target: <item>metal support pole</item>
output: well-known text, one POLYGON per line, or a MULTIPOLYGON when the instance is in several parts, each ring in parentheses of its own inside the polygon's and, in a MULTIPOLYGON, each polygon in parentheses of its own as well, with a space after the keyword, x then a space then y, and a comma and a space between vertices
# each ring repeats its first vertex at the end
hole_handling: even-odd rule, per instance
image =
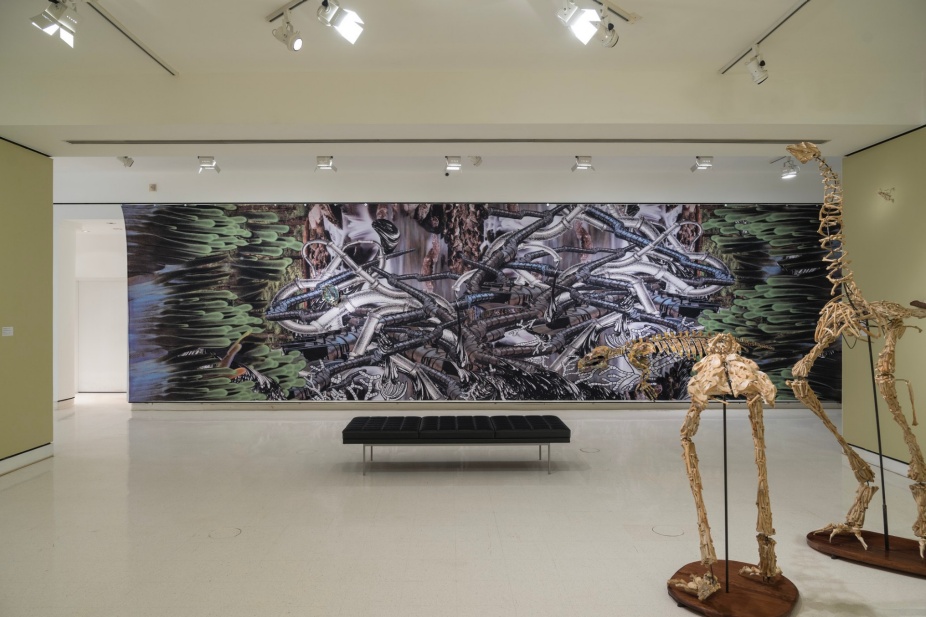
POLYGON ((551 443, 547 443, 548 466, 548 475, 552 474, 551 465, 550 444, 551 443))
MULTIPOLYGON (((884 479, 884 472, 883 451, 881 435, 879 407, 878 402, 878 393, 873 356, 871 336, 867 337, 874 402, 875 419, 876 427, 881 483, 884 538, 884 548, 885 552, 890 552, 890 542, 887 505, 886 500, 886 487, 884 479)), ((864 324, 868 329, 868 321, 864 324)))
POLYGON ((538 460, 542 460, 542 444, 538 444, 538 460))
POLYGON ((363 452, 363 456, 362 475, 365 476, 366 474, 366 444, 362 444, 363 452))

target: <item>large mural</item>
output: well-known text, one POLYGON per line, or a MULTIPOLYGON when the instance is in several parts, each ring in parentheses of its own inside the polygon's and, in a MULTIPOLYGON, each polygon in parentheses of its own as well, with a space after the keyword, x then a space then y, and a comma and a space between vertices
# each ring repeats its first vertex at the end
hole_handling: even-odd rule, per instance
MULTIPOLYGON (((494 401, 624 400, 638 398, 640 375, 622 358, 613 358, 605 369, 578 372, 575 362, 597 344, 615 346, 660 332, 721 331, 761 344, 750 354, 785 395, 790 366, 808 350, 818 312, 830 295, 816 232, 817 204, 697 204, 322 203, 316 204, 253 204, 125 205, 129 278, 130 401, 135 402, 222 401, 494 401)), ((650 384, 661 400, 684 400, 692 362, 683 358, 663 357, 650 373, 650 384)), ((838 345, 816 364, 812 387, 826 399, 839 399, 840 360, 838 345)))

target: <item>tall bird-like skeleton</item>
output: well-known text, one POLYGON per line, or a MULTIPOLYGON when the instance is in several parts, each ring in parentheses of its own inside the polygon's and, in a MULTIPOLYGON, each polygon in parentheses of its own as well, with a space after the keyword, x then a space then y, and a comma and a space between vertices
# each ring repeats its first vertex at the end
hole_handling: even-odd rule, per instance
POLYGON ((717 559, 703 496, 702 482, 694 440, 699 427, 700 417, 713 396, 744 396, 747 402, 755 449, 755 457, 758 473, 757 508, 757 539, 759 547, 759 564, 742 568, 740 573, 747 576, 757 576, 767 583, 781 573, 777 565, 766 465, 763 411, 763 402, 774 406, 776 388, 766 374, 760 371, 756 363, 741 356, 741 344, 729 333, 711 335, 700 331, 664 334, 632 342, 620 348, 597 347, 578 362, 579 370, 600 370, 606 368, 611 358, 622 355, 643 374, 644 384, 651 355, 663 353, 701 358, 692 368, 694 375, 688 385, 691 404, 681 430, 683 457, 697 513, 702 564, 707 569, 702 576, 692 575, 691 580, 671 579, 668 584, 698 597, 702 602, 721 587, 711 568, 717 559))
MULTIPOLYGON (((852 534, 867 548, 861 534, 867 508, 878 487, 871 484, 875 478, 873 470, 849 445, 829 418, 806 379, 815 362, 828 347, 843 336, 860 338, 863 334, 871 338, 884 336, 884 346, 878 356, 875 379, 879 392, 887 404, 893 418, 900 427, 910 454, 908 477, 914 482, 910 487, 919 511, 912 530, 919 541, 921 558, 926 548, 926 466, 920 447, 905 417, 897 396, 894 373, 896 344, 907 328, 905 319, 926 317, 922 303, 915 303, 917 308, 908 308, 889 301, 867 301, 857 286, 849 263, 844 234, 842 187, 838 176, 825 161, 817 147, 813 143, 803 142, 786 149, 802 163, 817 160, 825 189, 823 203, 819 214, 821 245, 826 251, 827 277, 832 284, 832 299, 822 308, 814 335, 815 346, 792 369, 793 379, 787 382, 797 398, 819 418, 835 437, 842 448, 859 483, 854 502, 848 512, 845 522, 829 524, 818 532, 831 532, 831 538, 838 534, 852 534)), ((916 425, 915 409, 912 423, 916 425)))

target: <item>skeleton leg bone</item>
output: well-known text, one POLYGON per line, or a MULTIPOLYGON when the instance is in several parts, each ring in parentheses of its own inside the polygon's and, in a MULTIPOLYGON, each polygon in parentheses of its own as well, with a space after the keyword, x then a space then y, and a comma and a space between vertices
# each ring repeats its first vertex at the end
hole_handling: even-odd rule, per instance
POLYGON ((830 344, 836 340, 834 334, 824 333, 819 339, 813 349, 800 361, 796 364, 792 371, 795 379, 786 382, 792 389, 796 398, 815 414, 836 439, 847 458, 854 475, 859 484, 854 502, 850 508, 844 523, 832 523, 816 531, 816 533, 830 532, 830 537, 843 534, 852 534, 867 548, 861 534, 866 512, 871 499, 878 487, 870 484, 875 478, 874 471, 847 442, 828 416, 806 379, 814 362, 830 344))
POLYGON ((711 571, 711 565, 717 561, 702 493, 702 485, 695 445, 693 439, 699 427, 700 414, 706 406, 706 402, 700 403, 693 400, 681 430, 681 439, 685 464, 697 512, 701 555, 701 563, 708 568, 703 576, 692 575, 690 580, 671 579, 668 584, 696 596, 702 601, 720 589, 720 584, 711 571))
POLYGON ((782 572, 777 565, 777 559, 775 551, 775 540, 771 537, 775 532, 772 522, 766 461, 762 399, 759 394, 752 394, 747 401, 753 436, 758 477, 757 505, 758 509, 757 522, 757 537, 759 552, 759 561, 757 567, 745 567, 740 570, 740 574, 752 576, 760 576, 766 583, 782 572))
POLYGON ((907 476, 915 482, 911 487, 918 510, 917 518, 913 526, 914 533, 919 541, 921 559, 926 549, 926 466, 921 449, 907 421, 897 396, 894 373, 895 346, 905 327, 900 319, 889 321, 885 328, 885 341, 884 346, 878 357, 876 382, 880 393, 887 404, 894 420, 900 427, 911 457, 907 476))

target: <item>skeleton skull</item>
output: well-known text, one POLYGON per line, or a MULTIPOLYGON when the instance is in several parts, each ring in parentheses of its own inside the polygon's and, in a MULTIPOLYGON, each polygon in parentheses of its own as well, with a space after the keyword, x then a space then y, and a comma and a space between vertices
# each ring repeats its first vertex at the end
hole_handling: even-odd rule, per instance
POLYGON ((821 154, 819 148, 814 144, 810 142, 802 142, 799 144, 788 145, 785 149, 802 163, 806 163, 821 154))

